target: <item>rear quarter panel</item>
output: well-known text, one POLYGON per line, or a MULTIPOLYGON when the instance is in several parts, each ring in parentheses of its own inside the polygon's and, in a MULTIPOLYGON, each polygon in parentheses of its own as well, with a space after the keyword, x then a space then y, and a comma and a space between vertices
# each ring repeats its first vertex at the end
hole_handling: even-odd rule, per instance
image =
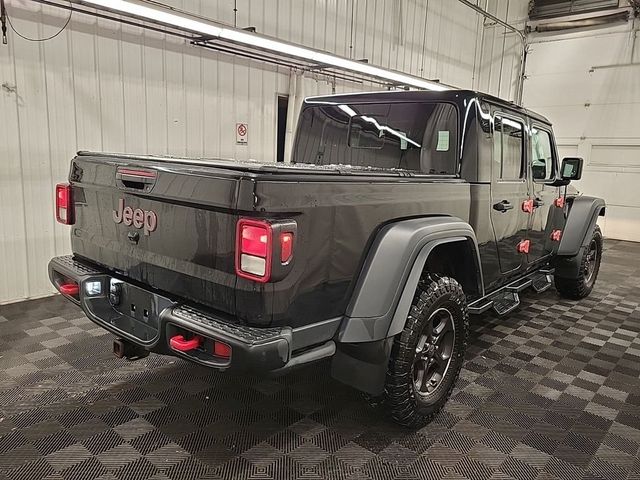
MULTIPOLYGON (((383 225, 401 219, 432 215, 452 215, 469 222, 470 184, 459 180, 447 180, 437 181, 425 178, 408 179, 390 178, 363 179, 335 177, 330 181, 257 181, 256 186, 256 210, 267 212, 270 217, 293 218, 298 224, 298 234, 294 265, 291 272, 283 281, 272 284, 273 320, 275 324, 287 324, 295 327, 344 314, 359 272, 374 236, 383 225)), ((241 291, 244 280, 240 279, 238 284, 241 291)), ((245 284, 244 298, 248 300, 247 293, 245 284)))

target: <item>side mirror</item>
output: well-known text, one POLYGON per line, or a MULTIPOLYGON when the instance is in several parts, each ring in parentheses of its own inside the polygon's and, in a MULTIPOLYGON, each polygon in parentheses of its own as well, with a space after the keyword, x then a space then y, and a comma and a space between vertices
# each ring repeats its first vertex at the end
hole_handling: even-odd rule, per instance
POLYGON ((562 160, 560 175, 561 179, 567 182, 573 180, 580 180, 582 175, 583 165, 584 162, 582 158, 576 157, 567 157, 562 160))

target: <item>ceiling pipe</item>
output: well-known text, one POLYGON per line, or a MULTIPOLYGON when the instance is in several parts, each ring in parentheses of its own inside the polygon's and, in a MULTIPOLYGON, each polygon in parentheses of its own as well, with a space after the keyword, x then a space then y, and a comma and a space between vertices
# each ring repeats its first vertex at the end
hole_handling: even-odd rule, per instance
POLYGON ((523 43, 526 43, 526 35, 521 31, 514 26, 502 20, 490 13, 484 10, 479 6, 474 4, 467 0, 457 0, 461 3, 476 11, 476 12, 508 29, 509 30, 519 35, 523 43))
POLYGON ((520 37, 522 47, 521 52, 520 70, 517 83, 515 103, 521 106, 522 102, 525 76, 526 72, 526 64, 528 52, 528 42, 526 34, 514 26, 502 20, 473 3, 467 0, 457 0, 461 3, 475 11, 484 17, 489 19, 516 34, 520 37))

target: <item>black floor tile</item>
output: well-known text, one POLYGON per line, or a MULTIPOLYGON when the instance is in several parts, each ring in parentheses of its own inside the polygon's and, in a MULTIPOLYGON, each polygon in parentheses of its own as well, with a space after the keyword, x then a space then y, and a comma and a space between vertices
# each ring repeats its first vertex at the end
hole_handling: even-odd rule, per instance
POLYGON ((358 393, 331 379, 327 362, 276 379, 222 374, 173 358, 153 355, 134 363, 111 357, 111 336, 88 321, 79 309, 58 296, 1 307, 0 349, 0 479, 129 479, 324 478, 586 479, 590 478, 623 479, 640 477, 640 245, 608 240, 598 283, 589 298, 576 302, 561 299, 552 289, 543 294, 523 293, 523 306, 506 319, 488 315, 472 318, 469 352, 458 385, 446 407, 430 425, 414 433, 391 424, 380 411, 369 409, 358 393))

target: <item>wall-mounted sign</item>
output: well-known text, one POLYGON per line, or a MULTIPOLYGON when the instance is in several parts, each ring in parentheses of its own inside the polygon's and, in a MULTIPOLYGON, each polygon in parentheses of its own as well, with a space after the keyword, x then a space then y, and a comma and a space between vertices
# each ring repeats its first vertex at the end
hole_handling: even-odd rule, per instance
POLYGON ((236 123, 236 144, 242 145, 246 145, 248 142, 248 124, 246 123, 236 123))

